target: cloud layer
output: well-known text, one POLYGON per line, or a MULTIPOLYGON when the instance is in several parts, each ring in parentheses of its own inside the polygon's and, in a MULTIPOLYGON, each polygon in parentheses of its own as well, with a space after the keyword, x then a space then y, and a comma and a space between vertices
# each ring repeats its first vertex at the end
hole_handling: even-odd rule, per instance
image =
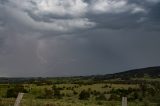
POLYGON ((137 0, 68 0, 1 0, 0 3, 0 76, 62 76, 79 75, 98 74, 111 73, 130 69, 143 67, 160 65, 159 56, 160 52, 159 48, 160 34, 160 0, 145 0, 143 1, 137 0))

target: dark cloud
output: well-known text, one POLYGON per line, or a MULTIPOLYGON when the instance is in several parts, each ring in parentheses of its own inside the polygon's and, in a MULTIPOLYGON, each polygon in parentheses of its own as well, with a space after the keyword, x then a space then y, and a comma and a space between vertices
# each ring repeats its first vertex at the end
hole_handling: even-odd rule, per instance
POLYGON ((160 7, 160 3, 155 4, 150 10, 149 15, 149 16, 152 22, 153 21, 158 21, 159 23, 160 19, 160 11, 159 13, 160 7))
POLYGON ((0 3, 0 76, 64 76, 77 75, 100 74, 111 73, 131 69, 152 66, 156 66, 160 65, 160 56, 159 58, 160 51, 159 46, 160 36, 160 16, 159 12, 160 8, 160 0, 143 0, 145 1, 137 0, 98 0, 77 0, 73 2, 74 0, 63 1, 55 0, 48 0, 40 2, 39 0, 34 0, 30 1, 26 0, 1 0, 0 3))
POLYGON ((9 1, 10 0, 1 0, 0 3, 2 5, 3 5, 9 1))

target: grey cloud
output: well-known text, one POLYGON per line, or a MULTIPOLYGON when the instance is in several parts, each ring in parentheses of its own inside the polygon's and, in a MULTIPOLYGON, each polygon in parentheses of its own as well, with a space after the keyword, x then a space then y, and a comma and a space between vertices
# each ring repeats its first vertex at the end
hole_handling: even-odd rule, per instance
POLYGON ((1 0, 0 3, 0 5, 3 5, 9 1, 10 0, 1 0))
MULTIPOLYGON (((160 52, 159 47, 160 34, 159 11, 159 0, 154 0, 154 2, 147 0, 142 1, 138 0, 129 0, 124 2, 125 8, 121 5, 119 9, 123 10, 118 11, 113 2, 109 9, 105 6, 98 10, 93 10, 93 5, 97 2, 93 0, 76 0, 80 2, 76 7, 80 9, 75 11, 71 8, 63 13, 55 11, 54 12, 47 10, 47 6, 39 10, 37 2, 40 1, 28 0, 6 0, 8 1, 2 0, 0 2, 0 76, 55 76, 99 74, 103 74, 117 72, 137 68, 160 65, 159 56, 160 52), (140 8, 146 11, 139 10, 140 8), (87 8, 85 11, 82 9, 87 8), (20 6, 18 2, 22 4, 20 6), (138 10, 135 10, 137 6, 138 10), (140 11, 138 12, 132 12, 134 11, 140 11)), ((68 0, 65 5, 72 2, 74 0, 68 0)), ((108 0, 100 0, 101 2, 108 3, 108 0)))
MULTIPOLYGON (((96 20, 92 19, 92 17, 97 18, 97 16, 99 17, 110 18, 107 20, 116 21, 120 21, 115 19, 111 20, 110 16, 111 17, 119 17, 126 16, 127 19, 129 17, 127 16, 135 17, 138 13, 142 13, 145 12, 145 7, 139 4, 138 4, 124 0, 116 1, 117 0, 112 1, 108 0, 92 1, 77 0, 73 2, 73 0, 69 0, 68 2, 64 1, 59 1, 55 0, 55 1, 50 0, 44 1, 30 1, 24 0, 21 7, 17 4, 21 1, 17 0, 13 1, 9 4, 19 9, 23 11, 21 12, 25 12, 31 17, 27 17, 32 19, 30 19, 30 23, 34 23, 36 25, 33 26, 37 27, 41 25, 40 23, 43 23, 45 27, 52 27, 54 28, 50 30, 71 30, 69 29, 65 29, 71 27, 71 29, 73 29, 77 27, 79 29, 84 28, 91 28, 95 26, 95 24, 100 24, 104 23, 99 23, 99 19, 101 22, 101 18, 96 20), (73 5, 73 4, 74 2, 74 6, 73 7, 67 6, 66 8, 66 5, 73 5), (124 15, 126 14, 131 14, 129 15, 124 15), (130 12, 135 12, 133 13, 130 12)), ((115 26, 116 28, 116 25, 112 25, 113 27, 115 26)), ((106 23, 109 24, 111 23, 106 23)))
POLYGON ((159 23, 160 19, 160 12, 159 14, 160 7, 160 3, 155 4, 153 7, 152 7, 150 11, 149 16, 152 22, 153 21, 158 21, 159 23))
MULTIPOLYGON (((23 22, 27 21, 27 23, 23 23, 30 27, 41 30, 47 29, 47 30, 64 31, 66 34, 70 30, 74 31, 78 29, 78 30, 81 29, 92 28, 96 26, 99 27, 104 27, 114 29, 126 28, 130 28, 143 27, 143 23, 146 23, 156 16, 154 13, 155 12, 154 8, 156 8, 158 4, 157 3, 151 4, 145 0, 144 2, 137 0, 134 1, 132 0, 127 1, 125 0, 115 1, 117 0, 111 1, 109 0, 91 1, 76 0, 80 2, 81 3, 74 4, 79 8, 79 12, 83 14, 83 15, 74 16, 78 13, 73 9, 75 8, 68 8, 72 11, 61 11, 66 8, 65 5, 72 5, 70 4, 74 1, 70 0, 68 2, 61 2, 56 0, 55 2, 48 0, 49 5, 47 9, 45 9, 45 7, 47 4, 47 2, 31 1, 24 0, 24 2, 22 2, 22 6, 18 5, 19 0, 13 1, 7 4, 11 4, 7 6, 13 6, 13 7, 9 9, 13 9, 16 7, 15 11, 20 11, 15 15, 20 16, 17 18, 23 22), (101 13, 100 11, 98 14, 93 12, 95 11, 93 9, 92 11, 93 5, 96 5, 96 2, 102 2, 107 3, 105 4, 110 3, 110 7, 105 7, 104 5, 104 11, 101 13), (41 5, 41 8, 37 7, 41 5), (57 3, 62 3, 60 4, 55 4, 57 3), (114 11, 118 11, 116 12, 114 14, 114 11), (55 5, 55 7, 53 6, 51 5, 55 5), (116 5, 114 4, 117 3, 116 5), (113 6, 115 5, 116 7, 113 6), (127 6, 122 6, 125 5, 127 6), (121 11, 122 8, 122 13, 121 11), (53 10, 55 11, 50 11, 53 10), (28 15, 25 14, 27 13, 28 15), (152 17, 149 16, 151 15, 152 17)), ((101 4, 99 4, 99 7, 101 7, 101 4)), ((12 12, 15 13, 17 12, 12 12)))
MULTIPOLYGON (((26 26, 31 27, 35 29, 44 30, 49 30, 65 32, 72 31, 75 29, 82 29, 91 28, 96 25, 95 24, 94 22, 90 22, 90 20, 84 17, 70 18, 67 19, 65 18, 58 19, 60 18, 56 18, 50 17, 53 15, 49 13, 48 12, 46 17, 46 15, 42 15, 46 13, 44 10, 45 7, 41 9, 43 10, 36 10, 30 6, 30 2, 29 4, 27 0, 25 0, 21 5, 17 4, 22 1, 15 0, 17 1, 9 1, 7 5, 4 6, 6 11, 7 16, 8 14, 16 20, 20 20, 19 21, 18 23, 23 24, 26 26), (36 13, 35 15, 35 12, 39 12, 40 11, 40 13, 36 13), (33 10, 30 10, 31 9, 33 10)), ((55 9, 58 14, 62 12, 57 12, 60 10, 55 9)), ((77 14, 74 9, 72 9, 75 14, 77 14)), ((46 5, 45 3, 44 5, 46 5)))

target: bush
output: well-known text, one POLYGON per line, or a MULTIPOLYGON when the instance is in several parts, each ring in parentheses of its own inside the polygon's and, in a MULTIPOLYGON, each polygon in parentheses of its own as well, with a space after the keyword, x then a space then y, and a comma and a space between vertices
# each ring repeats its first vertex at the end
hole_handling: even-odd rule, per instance
POLYGON ((106 88, 110 87, 106 84, 107 85, 102 86, 102 88, 106 88))
POLYGON ((95 90, 92 92, 91 90, 91 94, 93 94, 95 96, 100 95, 100 92, 95 90))
POLYGON ((45 92, 44 97, 48 99, 54 98, 53 97, 53 91, 45 88, 45 92))
POLYGON ((62 94, 61 96, 60 91, 59 89, 55 89, 54 92, 54 97, 59 99, 62 98, 62 94))
POLYGON ((73 94, 75 95, 79 94, 74 90, 73 89, 73 94))
POLYGON ((103 103, 99 101, 98 100, 97 105, 103 105, 103 103))
POLYGON ((111 94, 109 100, 119 100, 122 99, 115 94, 111 94))
POLYGON ((25 86, 19 85, 15 85, 14 87, 7 90, 6 95, 7 98, 13 97, 16 98, 18 94, 18 93, 22 92, 20 93, 28 93, 27 90, 23 87, 25 86))
POLYGON ((101 101, 106 100, 106 98, 104 94, 100 94, 100 95, 96 97, 96 100, 103 100, 101 101))
POLYGON ((82 100, 88 100, 90 97, 90 93, 87 91, 84 90, 80 92, 82 93, 79 94, 79 99, 82 100))

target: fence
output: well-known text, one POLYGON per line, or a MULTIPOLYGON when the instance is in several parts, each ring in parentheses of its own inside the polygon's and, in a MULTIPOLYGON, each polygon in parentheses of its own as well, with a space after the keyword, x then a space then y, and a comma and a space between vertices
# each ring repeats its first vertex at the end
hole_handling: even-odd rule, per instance
POLYGON ((122 106, 127 106, 127 97, 122 97, 122 106))
MULTIPOLYGON (((14 104, 14 106, 20 106, 20 103, 23 97, 24 93, 19 93, 16 100, 14 104)), ((122 106, 127 106, 127 97, 122 97, 122 106)))
POLYGON ((20 106, 20 102, 23 97, 24 93, 19 93, 15 102, 14 106, 20 106))

